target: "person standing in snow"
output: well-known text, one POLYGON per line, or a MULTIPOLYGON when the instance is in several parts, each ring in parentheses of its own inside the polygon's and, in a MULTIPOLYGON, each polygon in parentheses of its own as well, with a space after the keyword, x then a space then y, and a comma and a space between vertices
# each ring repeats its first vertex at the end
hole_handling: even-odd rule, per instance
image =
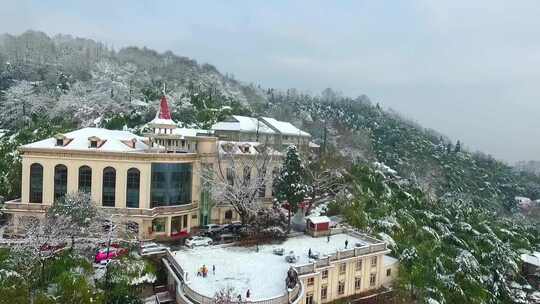
POLYGON ((330 241, 330 234, 328 234, 327 239, 327 243, 331 242, 330 241))
POLYGON ((246 293, 246 298, 249 299, 251 294, 250 291, 250 289, 248 289, 246 293))
POLYGON ((348 245, 348 238, 345 242, 345 249, 347 249, 348 245))
POLYGON ((308 255, 309 258, 313 257, 312 256, 312 252, 311 248, 309 248, 308 255))
POLYGON ((212 268, 213 272, 213 275, 215 275, 215 270, 216 268, 214 264, 212 268))

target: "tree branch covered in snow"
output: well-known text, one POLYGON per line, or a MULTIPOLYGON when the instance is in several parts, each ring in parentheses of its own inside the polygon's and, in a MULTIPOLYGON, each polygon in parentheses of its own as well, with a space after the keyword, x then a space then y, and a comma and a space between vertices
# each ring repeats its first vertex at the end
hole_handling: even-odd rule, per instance
POLYGON ((251 222, 256 215, 257 211, 262 207, 262 203, 258 196, 268 186, 270 176, 267 171, 272 166, 273 160, 277 155, 275 151, 265 145, 243 146, 239 147, 237 143, 221 143, 220 151, 216 167, 203 167, 202 172, 203 185, 210 185, 210 192, 212 199, 219 204, 229 204, 238 213, 243 224, 247 224, 251 222))

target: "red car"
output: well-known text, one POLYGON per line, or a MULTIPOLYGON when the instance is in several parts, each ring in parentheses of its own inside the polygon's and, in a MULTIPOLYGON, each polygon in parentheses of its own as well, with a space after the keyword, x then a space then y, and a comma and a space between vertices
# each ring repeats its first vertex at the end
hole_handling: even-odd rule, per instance
POLYGON ((103 248, 99 250, 95 256, 95 262, 98 263, 105 260, 113 259, 128 253, 128 249, 122 248, 113 247, 111 246, 107 253, 107 248, 103 248))

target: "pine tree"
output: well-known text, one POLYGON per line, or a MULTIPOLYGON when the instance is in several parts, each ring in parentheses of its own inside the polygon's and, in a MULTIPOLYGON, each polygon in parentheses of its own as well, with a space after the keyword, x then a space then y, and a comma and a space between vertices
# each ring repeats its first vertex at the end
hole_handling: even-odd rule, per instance
POLYGON ((274 181, 274 186, 276 193, 276 198, 282 203, 286 202, 289 206, 288 215, 288 225, 290 230, 291 218, 291 213, 297 211, 299 205, 305 198, 307 187, 305 183, 305 168, 295 145, 290 145, 287 150, 286 157, 284 160, 283 165, 279 174, 274 181))
POLYGON ((456 153, 461 152, 461 142, 458 140, 456 144, 454 152, 456 153))

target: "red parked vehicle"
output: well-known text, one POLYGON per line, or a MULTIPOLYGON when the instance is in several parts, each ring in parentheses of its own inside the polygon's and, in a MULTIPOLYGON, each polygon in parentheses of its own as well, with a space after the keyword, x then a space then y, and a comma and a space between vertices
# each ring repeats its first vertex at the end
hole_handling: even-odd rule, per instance
POLYGON ((108 250, 105 248, 99 249, 96 255, 95 256, 95 263, 99 263, 106 260, 113 259, 128 253, 128 249, 124 248, 110 246, 108 250))

